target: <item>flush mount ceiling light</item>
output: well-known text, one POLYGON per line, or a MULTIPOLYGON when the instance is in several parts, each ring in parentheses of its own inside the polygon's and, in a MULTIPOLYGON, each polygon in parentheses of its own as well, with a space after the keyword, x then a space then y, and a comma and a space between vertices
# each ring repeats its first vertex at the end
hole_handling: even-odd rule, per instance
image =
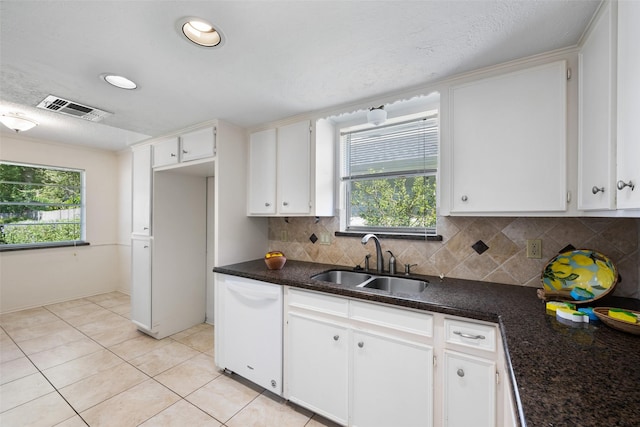
POLYGON ((16 132, 17 133, 26 131, 38 125, 38 123, 32 120, 25 117, 19 113, 9 113, 0 116, 0 122, 8 128, 16 132))
POLYGON ((101 77, 108 83, 114 86, 119 88, 128 90, 132 90, 137 88, 137 84, 131 80, 123 76, 112 74, 102 74, 101 77))
POLYGON ((222 34, 208 22, 199 18, 188 18, 181 26, 182 32, 190 41, 200 46, 207 47, 214 47, 220 45, 222 42, 222 34))
POLYGON ((367 113, 367 122, 376 126, 377 126, 385 122, 387 118, 387 112, 384 110, 384 106, 375 107, 371 108, 367 113))

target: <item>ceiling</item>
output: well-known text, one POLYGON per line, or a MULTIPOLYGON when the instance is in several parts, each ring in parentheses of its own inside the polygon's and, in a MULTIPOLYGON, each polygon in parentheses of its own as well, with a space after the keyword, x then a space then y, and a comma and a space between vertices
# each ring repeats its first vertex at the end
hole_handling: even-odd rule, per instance
MULTIPOLYGON (((202 1, 6 0, 0 1, 0 113, 20 112, 41 123, 24 136, 119 151, 132 143, 213 119, 221 119, 247 128, 288 117, 384 97, 460 73, 564 47, 575 46, 598 7, 600 0, 543 0, 307 1, 202 1), (98 124, 34 108, 49 94, 114 113, 98 124), (223 31, 224 45, 211 49, 196 46, 182 36, 178 23, 188 15, 204 18, 223 31), (120 90, 105 83, 99 75, 109 72, 125 75, 139 84, 136 90, 120 90)), ((2 126, 2 137, 12 132, 2 126)))

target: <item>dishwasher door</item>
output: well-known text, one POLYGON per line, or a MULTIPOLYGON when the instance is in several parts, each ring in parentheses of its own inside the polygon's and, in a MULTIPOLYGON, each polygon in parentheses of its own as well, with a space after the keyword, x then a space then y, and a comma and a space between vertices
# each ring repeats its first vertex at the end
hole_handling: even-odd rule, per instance
POLYGON ((282 286, 233 276, 224 275, 221 281, 224 302, 219 320, 222 324, 216 324, 216 332, 220 339, 216 338, 216 346, 220 345, 218 354, 221 359, 217 363, 220 367, 225 368, 277 394, 282 396, 283 316, 283 293, 282 286))

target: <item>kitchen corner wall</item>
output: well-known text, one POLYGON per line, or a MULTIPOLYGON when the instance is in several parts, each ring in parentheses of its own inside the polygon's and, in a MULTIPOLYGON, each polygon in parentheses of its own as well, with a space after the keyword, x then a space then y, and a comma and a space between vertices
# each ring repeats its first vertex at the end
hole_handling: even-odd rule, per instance
MULTIPOLYGON (((640 219, 630 218, 545 218, 467 217, 438 217, 438 233, 444 237, 442 242, 387 239, 380 239, 383 251, 391 250, 397 258, 398 271, 402 271, 404 264, 417 264, 411 271, 420 274, 450 277, 525 286, 540 287, 540 275, 548 261, 567 245, 595 250, 609 256, 615 263, 623 280, 616 285, 615 295, 640 299, 640 252, 638 245, 640 238, 640 219), (541 239, 543 252, 542 259, 526 258, 526 239, 541 239), (478 255, 471 246, 481 239, 490 249, 478 255)), ((269 218, 269 250, 282 250, 289 259, 347 266, 364 265, 365 254, 372 253, 371 266, 375 266, 375 249, 372 241, 365 246, 360 243, 360 238, 348 237, 337 237, 333 234, 339 230, 339 219, 335 217, 317 219, 305 217, 289 217, 288 222, 283 218, 269 218), (323 232, 330 236, 330 244, 320 244, 323 232), (310 238, 314 234, 318 239, 314 244, 310 238)), ((385 251, 385 262, 389 255, 385 251)))

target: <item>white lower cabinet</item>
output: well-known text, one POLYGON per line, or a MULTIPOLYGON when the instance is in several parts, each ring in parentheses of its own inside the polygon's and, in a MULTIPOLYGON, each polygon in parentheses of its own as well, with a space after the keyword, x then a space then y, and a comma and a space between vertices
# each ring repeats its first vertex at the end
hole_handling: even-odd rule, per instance
POLYGON ((465 426, 483 427, 496 426, 496 361, 444 350, 444 388, 443 392, 444 426, 450 427, 465 426))
POLYGON ((134 237, 131 241, 131 274, 132 282, 137 286, 132 286, 132 290, 131 300, 136 302, 131 305, 131 321, 144 329, 152 330, 152 277, 151 273, 152 251, 152 239, 143 237, 134 237))
POLYGON ((351 392, 351 425, 360 427, 417 426, 433 426, 433 413, 432 405, 433 383, 433 351, 432 347, 379 334, 360 331, 354 331, 351 345, 353 353, 351 392))
POLYGON ((348 345, 349 335, 346 325, 307 316, 296 313, 290 313, 288 319, 288 339, 291 344, 289 348, 288 361, 288 396, 289 400, 346 426, 348 415, 348 345))
POLYGON ((413 427, 433 425, 433 379, 432 314, 288 288, 285 293, 286 324, 285 357, 285 398, 343 425, 366 427, 413 427))

